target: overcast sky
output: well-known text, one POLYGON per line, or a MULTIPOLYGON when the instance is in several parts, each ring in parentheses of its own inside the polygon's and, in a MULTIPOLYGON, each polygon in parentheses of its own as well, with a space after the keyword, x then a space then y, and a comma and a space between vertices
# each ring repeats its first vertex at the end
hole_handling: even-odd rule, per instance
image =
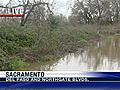
MULTIPOLYGON (((75 0, 55 0, 56 2, 55 8, 55 12, 56 14, 60 14, 60 13, 66 16, 70 15, 71 11, 70 8, 70 4, 75 0)), ((0 0, 0 4, 3 3, 8 3, 9 0, 0 0)), ((13 0, 16 1, 18 0, 13 0)))
POLYGON ((56 0, 56 11, 55 9, 56 13, 61 13, 67 16, 71 13, 71 8, 70 10, 71 4, 73 1, 74 0, 56 0))

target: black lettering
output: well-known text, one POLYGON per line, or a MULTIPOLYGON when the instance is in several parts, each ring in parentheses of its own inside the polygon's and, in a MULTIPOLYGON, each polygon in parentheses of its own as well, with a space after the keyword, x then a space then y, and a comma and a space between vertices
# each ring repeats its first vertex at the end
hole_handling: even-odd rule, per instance
POLYGON ((6 72, 6 77, 9 77, 9 72, 6 72))

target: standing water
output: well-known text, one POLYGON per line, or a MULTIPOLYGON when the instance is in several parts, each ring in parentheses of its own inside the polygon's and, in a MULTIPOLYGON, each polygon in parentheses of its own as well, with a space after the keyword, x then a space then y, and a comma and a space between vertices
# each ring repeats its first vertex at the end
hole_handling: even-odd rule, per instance
POLYGON ((85 71, 117 71, 119 70, 120 72, 120 36, 109 36, 107 37, 106 37, 95 43, 88 47, 83 50, 78 50, 78 52, 70 54, 61 59, 57 61, 53 61, 46 64, 42 64, 42 65, 38 63, 30 65, 29 69, 27 70, 36 70, 53 71, 82 71, 80 72, 85 71))

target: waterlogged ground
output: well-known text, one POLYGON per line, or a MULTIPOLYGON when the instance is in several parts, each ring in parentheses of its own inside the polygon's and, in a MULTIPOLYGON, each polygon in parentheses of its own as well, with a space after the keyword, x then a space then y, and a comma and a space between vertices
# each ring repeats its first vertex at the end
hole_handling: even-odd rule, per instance
POLYGON ((114 36, 107 36, 103 38, 97 42, 84 49, 79 49, 78 52, 74 53, 72 53, 57 61, 52 61, 45 64, 43 63, 33 63, 28 67, 30 71, 31 70, 39 70, 56 71, 109 71, 107 70, 112 71, 120 71, 120 36, 116 36, 118 35, 114 36))

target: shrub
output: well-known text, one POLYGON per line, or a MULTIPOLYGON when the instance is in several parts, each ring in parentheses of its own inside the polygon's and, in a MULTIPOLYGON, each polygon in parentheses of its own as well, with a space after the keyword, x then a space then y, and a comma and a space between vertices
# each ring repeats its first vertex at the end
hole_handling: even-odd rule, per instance
POLYGON ((9 63, 7 54, 1 49, 0 50, 0 70, 8 70, 9 63))
POLYGON ((10 57, 10 61, 9 66, 11 70, 16 70, 22 68, 23 68, 29 64, 25 62, 25 59, 19 57, 13 56, 15 57, 10 57))
POLYGON ((16 54, 18 52, 19 48, 17 44, 13 42, 7 42, 3 44, 1 48, 8 54, 11 55, 16 54))

